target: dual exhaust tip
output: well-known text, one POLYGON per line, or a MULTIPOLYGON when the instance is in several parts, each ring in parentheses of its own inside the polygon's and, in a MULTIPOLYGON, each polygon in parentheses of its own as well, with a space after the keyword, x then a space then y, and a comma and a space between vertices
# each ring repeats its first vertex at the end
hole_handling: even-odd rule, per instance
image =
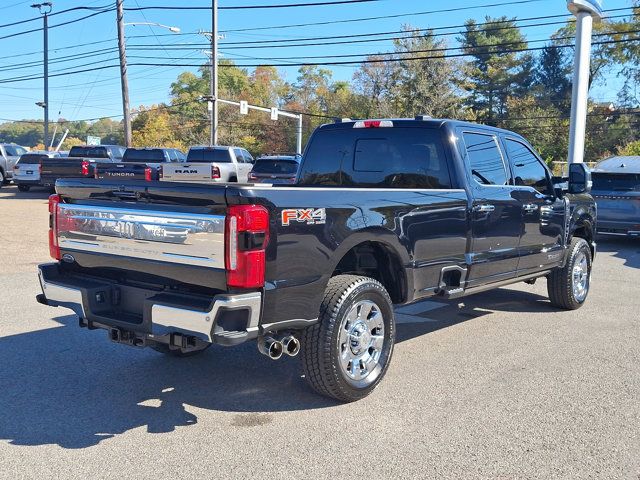
POLYGON ((258 348, 260 352, 273 360, 278 360, 285 354, 294 358, 300 352, 300 341, 292 335, 287 335, 278 340, 272 337, 261 337, 258 341, 258 348))

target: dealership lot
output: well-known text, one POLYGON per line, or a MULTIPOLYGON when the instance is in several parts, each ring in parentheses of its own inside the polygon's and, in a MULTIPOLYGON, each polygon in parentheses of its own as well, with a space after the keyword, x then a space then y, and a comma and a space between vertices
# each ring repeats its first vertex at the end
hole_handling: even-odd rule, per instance
POLYGON ((34 302, 38 287, 34 266, 48 259, 46 192, 20 193, 12 186, 0 188, 0 240, 3 252, 0 264, 0 477, 100 477, 170 475, 194 478, 267 476, 275 478, 388 477, 392 475, 419 477, 490 478, 637 478, 640 474, 640 319, 640 240, 600 240, 588 305, 574 312, 560 312, 548 306, 545 281, 507 288, 451 302, 424 302, 398 309, 398 342, 387 378, 368 399, 345 406, 315 395, 301 378, 297 358, 273 362, 258 353, 253 343, 231 349, 215 348, 189 359, 166 358, 149 349, 137 350, 108 342, 105 333, 78 329, 76 317, 66 310, 47 308, 34 302))

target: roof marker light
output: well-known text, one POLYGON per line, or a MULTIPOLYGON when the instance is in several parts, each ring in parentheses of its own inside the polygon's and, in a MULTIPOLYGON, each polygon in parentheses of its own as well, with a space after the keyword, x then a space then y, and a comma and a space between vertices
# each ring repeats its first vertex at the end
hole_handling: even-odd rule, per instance
POLYGON ((362 121, 358 121, 354 123, 354 128, 378 128, 393 127, 393 121, 387 120, 366 120, 362 121))

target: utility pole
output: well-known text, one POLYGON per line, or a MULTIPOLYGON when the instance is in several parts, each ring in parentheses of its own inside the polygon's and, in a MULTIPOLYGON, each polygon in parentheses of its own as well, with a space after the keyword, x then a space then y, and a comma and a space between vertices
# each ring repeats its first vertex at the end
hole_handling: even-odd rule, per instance
POLYGON ((44 111, 44 145, 46 150, 48 150, 49 111, 48 86, 48 15, 51 11, 53 6, 52 2, 44 2, 39 4, 32 4, 31 8, 37 8, 43 16, 44 55, 44 100, 42 103, 38 102, 37 104, 43 107, 44 111))
POLYGON ((217 145, 218 141, 218 61, 218 50, 217 46, 218 38, 218 0, 212 0, 212 21, 211 44, 211 70, 210 78, 211 116, 210 146, 217 145))
POLYGON ((569 11, 576 16, 576 40, 572 97, 568 163, 583 163, 584 157, 589 86, 591 45, 593 22, 601 19, 603 15, 601 0, 568 0, 567 4, 569 11))
POLYGON ((123 0, 116 0, 117 20, 118 44, 119 51, 120 69, 122 96, 124 124, 124 131, 125 147, 132 147, 132 136, 128 86, 126 53, 125 40, 125 32, 123 4, 123 0))

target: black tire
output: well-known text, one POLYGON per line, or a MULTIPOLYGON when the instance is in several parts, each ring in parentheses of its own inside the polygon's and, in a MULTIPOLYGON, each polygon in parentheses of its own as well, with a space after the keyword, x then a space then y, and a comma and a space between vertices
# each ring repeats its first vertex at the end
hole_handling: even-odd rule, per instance
POLYGON ((1 168, 0 171, 0 187, 1 187, 6 184, 6 178, 3 170, 1 168))
POLYGON ((28 185, 20 185, 20 183, 17 187, 20 192, 27 192, 29 191, 31 187, 28 185))
POLYGON ((237 177, 230 177, 229 180, 230 183, 236 183, 238 182, 237 177))
POLYGON ((303 371, 310 386, 320 394, 345 402, 352 402, 363 398, 370 394, 380 382, 386 373, 392 356, 395 339, 395 322, 392 302, 386 289, 378 281, 368 277, 352 275, 340 275, 330 279, 320 308, 319 322, 303 331, 301 338, 303 371), (369 372, 360 380, 349 378, 348 370, 353 370, 353 360, 346 365, 342 365, 352 354, 355 346, 364 357, 373 362, 377 355, 378 360, 370 364, 373 368, 369 371, 361 360, 355 359, 358 370, 369 372), (364 341, 369 347, 361 347, 349 334, 360 324, 365 328, 374 325, 370 321, 377 317, 376 312, 381 314, 383 318, 374 320, 384 326, 382 334, 379 329, 366 333, 366 329, 355 333, 370 341, 364 341), (374 305, 367 313, 367 319, 362 319, 359 304, 367 306, 374 305), (353 309, 357 309, 357 316, 352 323, 346 317, 353 309), (382 339, 382 344, 377 351, 372 342, 376 336, 382 339), (343 339, 349 339, 349 343, 343 343, 343 339))
POLYGON ((590 247, 586 240, 582 238, 574 237, 569 247, 568 259, 564 268, 557 268, 550 273, 547 280, 548 294, 552 305, 567 310, 574 310, 580 308, 585 302, 589 292, 591 278, 592 257, 590 247), (585 289, 578 288, 578 290, 574 289, 574 280, 580 285, 583 284, 574 279, 574 275, 584 280, 585 289), (587 270, 586 274, 580 275, 581 267, 578 265, 585 261, 587 270))
POLYGON ((147 345, 152 349, 160 353, 176 357, 189 357, 200 354, 208 349, 212 344, 205 344, 200 347, 196 349, 191 349, 187 351, 181 348, 177 349, 171 349, 168 344, 154 342, 147 345))

